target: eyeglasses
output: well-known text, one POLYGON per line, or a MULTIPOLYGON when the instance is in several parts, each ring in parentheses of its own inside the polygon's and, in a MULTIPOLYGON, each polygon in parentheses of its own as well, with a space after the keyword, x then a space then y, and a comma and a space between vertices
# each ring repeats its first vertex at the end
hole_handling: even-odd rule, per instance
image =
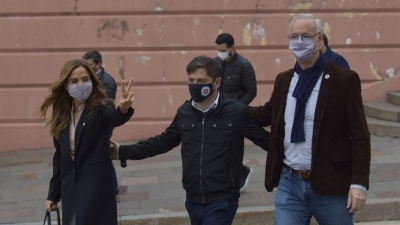
POLYGON ((301 40, 311 40, 316 36, 320 34, 320 33, 320 32, 313 35, 306 34, 304 35, 289 34, 287 37, 289 40, 293 40, 297 41, 299 38, 300 36, 301 40))

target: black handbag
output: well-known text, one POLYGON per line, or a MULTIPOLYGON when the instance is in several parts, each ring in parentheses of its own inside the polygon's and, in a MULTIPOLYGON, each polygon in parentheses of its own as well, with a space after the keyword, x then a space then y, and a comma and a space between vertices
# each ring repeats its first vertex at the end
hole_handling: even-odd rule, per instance
MULTIPOLYGON (((50 212, 48 212, 47 208, 46 211, 44 220, 43 225, 46 225, 46 221, 47 221, 47 225, 51 225, 51 217, 50 212)), ((59 209, 56 210, 57 216, 57 225, 61 225, 60 218, 59 209)))

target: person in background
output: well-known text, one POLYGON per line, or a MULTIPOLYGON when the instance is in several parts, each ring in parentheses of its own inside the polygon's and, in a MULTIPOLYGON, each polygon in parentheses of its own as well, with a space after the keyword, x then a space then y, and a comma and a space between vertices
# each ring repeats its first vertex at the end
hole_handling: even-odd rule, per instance
POLYGON ((328 61, 335 65, 348 69, 350 69, 350 67, 346 59, 341 55, 337 53, 332 51, 330 47, 328 45, 328 39, 325 33, 323 33, 323 44, 321 48, 321 50, 324 54, 328 61))
POLYGON ((96 50, 92 50, 84 54, 82 58, 87 61, 90 66, 93 70, 96 75, 101 82, 106 92, 108 98, 113 98, 111 99, 115 100, 117 87, 116 83, 112 76, 106 72, 102 66, 102 57, 100 53, 96 50))
POLYGON ((360 78, 356 72, 339 67, 330 63, 320 49, 323 44, 323 26, 321 21, 312 14, 298 14, 293 17, 289 25, 288 45, 289 49, 296 58, 296 62, 293 68, 278 74, 275 81, 273 90, 270 100, 262 106, 248 108, 260 125, 265 126, 271 126, 271 136, 275 138, 270 143, 266 164, 265 187, 270 192, 277 186, 277 192, 275 198, 275 225, 308 225, 313 215, 319 224, 342 225, 353 225, 353 213, 364 208, 366 201, 366 192, 369 187, 369 180, 371 153, 370 136, 363 107, 360 78))
MULTIPOLYGON (((116 83, 112 76, 107 73, 102 66, 102 57, 100 53, 96 50, 92 50, 85 53, 82 58, 89 64, 102 84, 106 92, 108 98, 110 98, 114 101, 108 100, 107 102, 108 102, 107 106, 111 107, 115 107, 114 103, 116 95, 117 87, 116 83)), ((112 166, 114 177, 114 182, 116 197, 116 201, 119 202, 120 200, 119 192, 118 183, 116 172, 114 165, 112 166)), ((112 131, 111 129, 110 136, 111 137, 112 135, 112 131)))
MULTIPOLYGON (((222 64, 222 82, 220 90, 226 97, 237 99, 248 105, 256 97, 257 91, 256 75, 252 65, 248 60, 236 52, 234 39, 232 35, 227 33, 219 34, 215 40, 218 57, 215 58, 222 64)), ((253 169, 243 164, 241 166, 242 179, 239 190, 244 191, 247 185, 253 169)))
POLYGON ((50 88, 50 93, 45 99, 40 108, 39 114, 45 121, 47 112, 49 108, 53 112, 47 122, 53 137, 55 151, 53 159, 53 174, 50 181, 46 207, 48 211, 56 210, 58 202, 62 201, 62 223, 66 225, 85 225, 89 224, 106 225, 117 225, 117 211, 111 161, 109 149, 109 137, 110 129, 125 124, 135 112, 131 107, 134 97, 130 89, 133 79, 129 82, 126 92, 124 83, 122 83, 122 93, 118 108, 107 107, 103 105, 106 95, 99 80, 87 62, 81 59, 69 60, 63 67, 59 78, 50 88))
POLYGON ((221 65, 215 59, 205 56, 197 56, 189 63, 186 69, 188 76, 188 84, 189 92, 192 98, 179 107, 173 121, 164 132, 156 136, 132 145, 121 145, 113 141, 115 147, 112 155, 113 159, 120 159, 124 165, 127 159, 139 160, 168 152, 181 143, 182 165, 182 181, 183 187, 186 191, 186 199, 185 206, 188 212, 192 225, 212 224, 219 225, 231 225, 237 210, 240 194, 240 182, 241 178, 240 167, 243 159, 244 149, 244 138, 247 138, 263 149, 268 150, 269 133, 255 122, 247 109, 247 105, 236 99, 227 98, 219 90, 221 83, 221 65))

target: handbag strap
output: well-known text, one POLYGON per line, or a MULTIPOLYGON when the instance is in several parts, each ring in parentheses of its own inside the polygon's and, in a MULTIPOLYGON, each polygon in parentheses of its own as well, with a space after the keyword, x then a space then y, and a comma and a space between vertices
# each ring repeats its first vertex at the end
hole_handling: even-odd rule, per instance
POLYGON ((46 220, 48 225, 51 225, 51 217, 50 212, 48 212, 47 208, 46 210, 43 224, 44 225, 46 224, 46 220))
POLYGON ((57 213, 57 221, 58 223, 56 224, 61 225, 60 218, 59 210, 58 207, 56 211, 57 213))
MULTIPOLYGON (((47 221, 47 225, 51 225, 51 216, 50 212, 48 212, 47 208, 46 211, 44 219, 43 225, 46 225, 46 221, 47 221)), ((61 225, 60 216, 59 209, 56 210, 57 216, 57 224, 60 225, 61 225)))

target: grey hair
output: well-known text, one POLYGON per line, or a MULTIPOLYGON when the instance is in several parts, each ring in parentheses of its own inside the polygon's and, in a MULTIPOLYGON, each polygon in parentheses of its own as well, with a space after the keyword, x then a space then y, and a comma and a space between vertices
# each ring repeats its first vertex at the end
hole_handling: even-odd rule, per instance
POLYGON ((315 21, 316 29, 316 33, 322 33, 323 31, 323 25, 320 19, 319 19, 312 14, 296 14, 292 19, 289 24, 289 35, 290 33, 290 29, 292 25, 296 20, 301 19, 311 19, 315 21))

